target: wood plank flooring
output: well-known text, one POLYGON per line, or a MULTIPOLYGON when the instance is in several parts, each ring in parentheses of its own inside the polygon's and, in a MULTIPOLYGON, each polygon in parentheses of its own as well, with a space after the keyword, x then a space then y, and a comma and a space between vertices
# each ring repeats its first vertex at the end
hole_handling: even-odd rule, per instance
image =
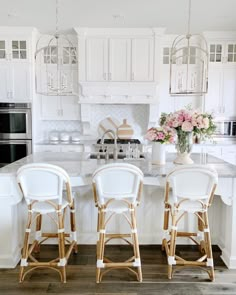
MULTIPOLYGON (((56 272, 48 269, 39 269, 30 273, 22 284, 18 284, 18 279, 19 265, 14 269, 0 269, 0 294, 8 295, 23 294, 27 295, 30 294, 40 295, 47 294, 59 294, 70 295, 75 294, 98 295, 105 294, 118 295, 116 294, 129 295, 137 295, 141 294, 150 295, 156 294, 165 295, 196 295, 209 295, 213 294, 222 295, 232 294, 236 295, 236 270, 228 270, 220 258, 220 251, 218 247, 213 247, 216 276, 215 282, 210 282, 206 272, 198 268, 176 270, 173 280, 168 280, 167 275, 167 268, 166 257, 159 245, 143 246, 140 247, 142 263, 143 279, 142 283, 137 282, 133 274, 125 270, 113 270, 104 276, 102 283, 96 285, 95 278, 96 249, 94 245, 80 245, 78 255, 71 255, 67 269, 67 284, 61 284, 59 276, 56 272)), ((130 250, 128 246, 117 246, 113 245, 107 247, 107 256, 111 258, 115 261, 124 260, 131 254, 130 250)), ((177 251, 190 259, 197 258, 198 252, 196 246, 178 246, 177 251)), ((40 258, 45 259, 54 257, 57 249, 56 246, 43 246, 40 254, 40 258)))

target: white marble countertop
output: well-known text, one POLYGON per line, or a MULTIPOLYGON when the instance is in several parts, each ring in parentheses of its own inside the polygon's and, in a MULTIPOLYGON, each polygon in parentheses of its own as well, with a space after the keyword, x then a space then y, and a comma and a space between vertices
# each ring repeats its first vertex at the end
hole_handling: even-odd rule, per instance
MULTIPOLYGON (((92 175, 96 168, 107 163, 111 163, 115 160, 89 159, 89 153, 73 153, 59 152, 55 153, 47 152, 39 152, 28 156, 8 165, 0 169, 0 176, 4 176, 8 175, 10 176, 15 175, 16 171, 23 165, 29 163, 37 163, 41 162, 54 164, 59 166, 65 169, 71 177, 88 177, 92 175)), ((154 165, 148 159, 132 160, 116 160, 122 162, 126 161, 135 165, 139 167, 143 172, 146 177, 152 177, 161 176, 165 177, 168 172, 176 166, 173 162, 175 157, 175 153, 167 153, 167 159, 166 164, 162 166, 154 165)), ((236 166, 228 163, 218 158, 208 155, 206 161, 206 165, 209 165, 213 167, 217 170, 219 177, 227 178, 236 177, 236 166)), ((201 154, 191 154, 191 157, 194 161, 194 163, 199 164, 201 163, 201 154)))

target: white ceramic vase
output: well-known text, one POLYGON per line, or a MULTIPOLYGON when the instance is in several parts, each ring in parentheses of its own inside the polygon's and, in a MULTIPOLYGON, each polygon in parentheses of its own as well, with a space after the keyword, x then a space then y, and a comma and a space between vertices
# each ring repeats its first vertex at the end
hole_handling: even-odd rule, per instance
POLYGON ((165 165, 166 161, 166 153, 165 144, 161 144, 160 142, 152 142, 152 164, 161 165, 165 165))

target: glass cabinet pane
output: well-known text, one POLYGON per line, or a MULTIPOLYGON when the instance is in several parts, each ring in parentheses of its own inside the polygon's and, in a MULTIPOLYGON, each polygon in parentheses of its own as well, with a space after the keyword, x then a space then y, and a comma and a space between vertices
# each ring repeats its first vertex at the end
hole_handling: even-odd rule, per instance
POLYGON ((5 50, 5 41, 4 40, 0 40, 0 50, 5 50))
POLYGON ((221 62, 222 58, 222 44, 210 44, 210 62, 221 62))
POLYGON ((5 42, 4 40, 0 40, 0 59, 5 59, 6 57, 5 42))
POLYGON ((228 50, 227 61, 230 62, 236 62, 235 56, 236 54, 236 44, 228 44, 228 50))
POLYGON ((26 41, 22 40, 13 40, 12 43, 12 58, 15 59, 25 59, 27 58, 26 45, 26 41))

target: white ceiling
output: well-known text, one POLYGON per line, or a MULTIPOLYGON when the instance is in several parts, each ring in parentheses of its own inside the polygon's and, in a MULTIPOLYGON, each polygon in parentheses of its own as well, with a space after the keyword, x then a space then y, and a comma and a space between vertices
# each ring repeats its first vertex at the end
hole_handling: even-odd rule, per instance
MULTIPOLYGON (((187 32, 188 12, 188 0, 59 0, 59 29, 67 32, 71 31, 73 27, 165 27, 167 33, 175 33, 179 34, 187 32)), ((39 29, 43 33, 49 33, 55 31, 56 19, 56 0, 0 0, 0 26, 33 26, 39 29)), ((191 33, 199 33, 203 31, 216 30, 236 30, 236 0, 192 0, 191 11, 191 24, 190 29, 191 33)))

